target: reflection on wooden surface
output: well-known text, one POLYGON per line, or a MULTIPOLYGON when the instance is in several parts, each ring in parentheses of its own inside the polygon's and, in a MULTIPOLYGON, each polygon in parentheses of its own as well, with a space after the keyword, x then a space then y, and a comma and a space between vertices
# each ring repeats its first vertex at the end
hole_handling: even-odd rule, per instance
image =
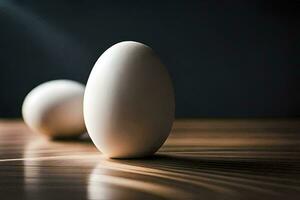
POLYGON ((0 122, 0 199, 158 199, 284 199, 298 199, 300 194, 300 124, 298 120, 178 120, 174 125, 172 133, 165 144, 156 155, 145 159, 131 160, 116 160, 104 158, 89 140, 71 141, 50 141, 32 132, 21 122, 4 121, 0 122))

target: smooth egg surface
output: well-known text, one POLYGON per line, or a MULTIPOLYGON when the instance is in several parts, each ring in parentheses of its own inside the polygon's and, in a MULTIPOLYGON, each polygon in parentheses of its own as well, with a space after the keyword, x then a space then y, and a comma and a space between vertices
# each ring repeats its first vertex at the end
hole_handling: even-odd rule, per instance
POLYGON ((22 106, 22 113, 24 122, 32 129, 38 132, 51 137, 52 138, 61 138, 74 137, 82 134, 85 130, 85 126, 83 118, 83 97, 85 88, 83 84, 69 80, 54 80, 52 81, 46 82, 36 87, 26 96, 22 106))
POLYGON ((138 42, 127 41, 115 44, 103 53, 97 61, 89 76, 84 96, 84 118, 88 132, 94 143, 101 152, 108 157, 113 158, 131 158, 147 156, 156 152, 161 146, 167 138, 170 132, 174 118, 175 103, 172 83, 167 70, 158 57, 150 47, 138 42))

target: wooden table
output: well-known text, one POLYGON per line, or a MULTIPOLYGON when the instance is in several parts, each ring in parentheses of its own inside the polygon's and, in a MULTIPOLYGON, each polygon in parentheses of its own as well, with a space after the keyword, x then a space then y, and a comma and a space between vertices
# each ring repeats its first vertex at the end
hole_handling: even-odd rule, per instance
POLYGON ((0 121, 0 200, 19 199, 142 199, 202 199, 206 200, 217 199, 227 200, 242 199, 300 199, 300 119, 287 120, 283 119, 271 120, 246 120, 230 119, 228 120, 177 120, 174 124, 172 132, 165 144, 155 156, 145 159, 120 160, 106 159, 101 154, 87 138, 76 141, 50 141, 31 131, 20 121, 0 121))

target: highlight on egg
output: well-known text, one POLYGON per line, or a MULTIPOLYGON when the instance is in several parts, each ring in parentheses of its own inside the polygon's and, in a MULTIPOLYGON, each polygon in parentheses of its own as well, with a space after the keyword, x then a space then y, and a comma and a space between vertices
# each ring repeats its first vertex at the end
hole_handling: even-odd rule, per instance
POLYGON ((83 97, 85 88, 83 84, 70 80, 54 80, 52 81, 46 82, 34 88, 25 98, 22 107, 22 114, 24 122, 32 129, 35 131, 48 136, 51 138, 64 138, 77 137, 86 131, 83 116, 83 97))
POLYGON ((96 147, 106 156, 112 158, 134 158, 152 155, 160 148, 167 138, 170 132, 174 118, 175 106, 174 92, 171 80, 167 70, 158 57, 150 47, 138 42, 128 41, 115 44, 103 53, 96 62, 90 74, 86 87, 84 98, 84 119, 89 134, 96 147))

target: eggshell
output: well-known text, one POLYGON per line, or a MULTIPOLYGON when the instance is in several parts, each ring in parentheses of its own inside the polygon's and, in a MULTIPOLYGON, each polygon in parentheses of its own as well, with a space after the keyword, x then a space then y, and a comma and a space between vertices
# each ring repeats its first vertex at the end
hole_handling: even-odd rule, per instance
POLYGON ((170 132, 174 118, 175 105, 173 87, 167 70, 158 57, 151 48, 138 42, 126 41, 117 44, 111 47, 102 54, 96 63, 90 74, 86 87, 84 98, 84 118, 89 135, 99 150, 108 157, 115 158, 131 158, 147 156, 156 152, 161 146, 167 138, 170 132))
POLYGON ((79 135, 85 131, 85 127, 83 117, 83 105, 84 85, 75 81, 67 80, 54 80, 42 84, 33 89, 25 98, 22 108, 23 119, 28 126, 37 132, 47 135, 53 138, 61 138, 74 137, 79 135))

